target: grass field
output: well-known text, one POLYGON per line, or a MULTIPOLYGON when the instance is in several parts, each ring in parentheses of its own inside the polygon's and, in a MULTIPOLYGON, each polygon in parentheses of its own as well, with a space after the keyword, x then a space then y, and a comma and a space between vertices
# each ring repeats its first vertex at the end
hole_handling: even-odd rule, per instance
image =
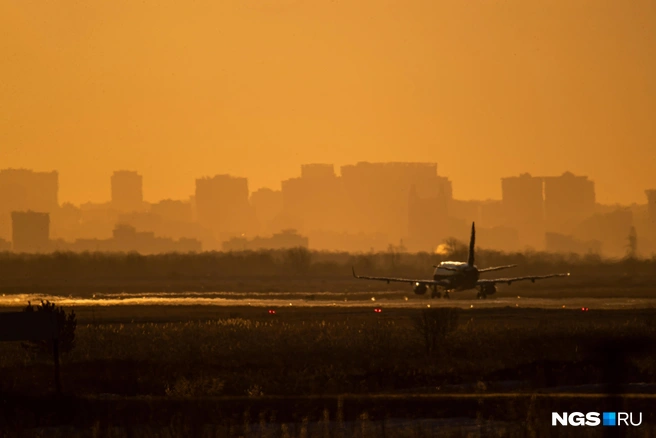
MULTIPOLYGON (((448 436, 542 436, 550 430, 550 411, 555 406, 599 411, 610 402, 603 392, 614 388, 601 387, 602 395, 584 402, 563 401, 550 396, 537 400, 530 395, 564 386, 609 383, 621 391, 625 382, 656 383, 656 358, 653 347, 656 336, 655 309, 598 311, 496 308, 429 314, 417 309, 391 309, 377 315, 369 309, 293 308, 270 315, 258 307, 223 308, 158 306, 123 306, 96 308, 76 308, 78 319, 75 349, 62 357, 61 377, 67 402, 46 403, 52 391, 52 363, 48 353, 36 354, 15 343, 2 343, 0 391, 3 395, 4 431, 31 431, 38 436, 104 436, 194 436, 202 432, 212 436, 304 436, 378 436, 384 427, 394 428, 393 437, 402 432, 394 418, 415 419, 405 436, 436 436, 435 426, 448 436), (465 417, 479 422, 458 428, 426 422, 420 418, 448 418, 465 417), (459 399, 451 394, 489 394, 507 392, 511 398, 459 399), (337 427, 323 416, 349 423, 354 435, 337 427), (439 321, 446 318, 458 322, 451 329, 439 321), (435 399, 417 399, 415 394, 434 394, 435 399), (492 426, 501 435, 491 435, 487 428, 492 426), (340 396, 344 404, 338 409, 340 396)), ((650 415, 654 401, 635 398, 621 403, 650 415)))

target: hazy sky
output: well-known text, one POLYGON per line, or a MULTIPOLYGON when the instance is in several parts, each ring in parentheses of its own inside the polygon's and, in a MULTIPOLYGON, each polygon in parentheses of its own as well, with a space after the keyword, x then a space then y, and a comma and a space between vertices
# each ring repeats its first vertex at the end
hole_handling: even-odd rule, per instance
POLYGON ((0 0, 0 168, 15 167, 60 171, 60 201, 109 200, 109 176, 116 169, 137 170, 143 174, 145 199, 184 198, 193 193, 195 177, 225 173, 248 177, 251 190, 264 186, 279 188, 280 180, 299 175, 302 163, 326 162, 338 165, 366 161, 437 161, 439 173, 452 179, 456 198, 501 198, 500 178, 527 171, 535 175, 558 175, 567 170, 594 178, 600 202, 645 202, 644 188, 656 188, 656 1, 650 0, 466 0, 144 0, 78 1, 0 0))

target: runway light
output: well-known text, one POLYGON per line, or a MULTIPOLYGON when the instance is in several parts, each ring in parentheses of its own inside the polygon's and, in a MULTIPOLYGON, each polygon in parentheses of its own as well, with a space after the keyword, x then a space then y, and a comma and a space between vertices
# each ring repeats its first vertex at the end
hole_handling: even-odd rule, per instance
POLYGON ((269 309, 268 312, 270 314, 276 314, 276 311, 272 309, 269 309))
POLYGON ((566 306, 564 305, 562 305, 562 308, 566 308, 566 306))
POLYGON ((406 295, 404 298, 405 301, 408 301, 408 297, 406 295))
POLYGON ((518 296, 517 295, 517 299, 520 299, 522 297, 518 296))
POLYGON ((292 306, 292 303, 289 303, 289 306, 292 306))
POLYGON ((372 296, 371 301, 375 301, 375 297, 373 297, 372 296))
POLYGON ((586 312, 590 309, 586 307, 582 307, 581 310, 585 312, 586 312))
POLYGON ((375 307, 374 312, 379 313, 383 312, 382 311, 382 309, 380 308, 376 308, 375 307))
POLYGON ((516 307, 518 307, 518 304, 516 304, 516 307))
POLYGON ((431 307, 430 304, 427 304, 427 307, 430 308, 431 307))

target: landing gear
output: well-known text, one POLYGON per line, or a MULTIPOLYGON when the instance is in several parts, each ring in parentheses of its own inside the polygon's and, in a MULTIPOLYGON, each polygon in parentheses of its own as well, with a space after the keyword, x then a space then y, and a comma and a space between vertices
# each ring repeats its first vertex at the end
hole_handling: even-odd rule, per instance
POLYGON ((441 293, 434 289, 432 292, 431 297, 432 298, 441 298, 441 293))
POLYGON ((449 291, 447 291, 449 290, 445 291, 444 296, 445 299, 450 299, 449 291))
POLYGON ((486 299, 488 295, 492 295, 497 292, 496 291, 496 286, 493 284, 490 284, 486 285, 481 285, 480 288, 479 292, 477 294, 477 298, 480 299, 486 299))

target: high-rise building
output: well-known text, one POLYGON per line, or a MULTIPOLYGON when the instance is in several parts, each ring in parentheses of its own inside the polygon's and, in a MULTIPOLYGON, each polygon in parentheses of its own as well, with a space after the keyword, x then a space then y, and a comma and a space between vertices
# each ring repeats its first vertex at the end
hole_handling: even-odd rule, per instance
POLYGON ((526 173, 516 177, 502 178, 502 203, 505 222, 508 226, 516 229, 518 233, 519 243, 522 248, 528 246, 538 249, 544 248, 544 217, 543 184, 542 178, 534 177, 526 173))
POLYGON ((645 193, 647 197, 647 227, 646 225, 647 236, 652 242, 652 246, 656 249, 656 189, 651 190, 646 190, 645 193))
POLYGON ((220 240, 227 240, 232 237, 239 236, 252 233, 256 229, 255 216, 249 202, 248 179, 226 175, 217 175, 211 178, 201 178, 196 180, 195 200, 197 220, 202 226, 212 231, 215 237, 220 240))
POLYGON ((49 214, 40 212, 27 211, 19 212, 15 211, 11 213, 12 223, 12 241, 13 251, 18 252, 32 253, 39 252, 45 252, 50 250, 50 238, 49 231, 50 223, 49 214))
POLYGON ((256 216, 259 226, 260 233, 271 233, 275 231, 274 223, 275 219, 279 216, 283 208, 283 202, 282 191, 274 190, 267 188, 261 188, 251 194, 250 201, 256 216))
POLYGON ((159 216, 166 221, 173 222, 187 223, 192 222, 192 207, 189 201, 166 199, 167 200, 162 200, 157 203, 152 204, 150 208, 151 213, 159 216))
POLYGON ((437 191, 442 191, 449 200, 452 195, 450 182, 445 178, 437 176, 437 163, 406 163, 402 162, 380 163, 361 162, 354 165, 341 166, 341 177, 345 202, 344 210, 348 213, 347 222, 350 226, 350 231, 381 233, 388 235, 390 242, 397 242, 408 235, 409 224, 408 219, 410 190, 414 185, 418 198, 434 197, 437 191))
POLYGON ((297 228, 304 233, 320 230, 327 230, 342 229, 344 210, 341 206, 344 199, 342 195, 340 182, 334 171, 334 166, 330 164, 309 164, 301 166, 301 177, 282 181, 282 214, 287 223, 279 224, 286 227, 297 228))
POLYGON ((557 177, 544 177, 544 197, 545 217, 547 230, 552 232, 571 233, 576 226, 595 213, 595 190, 594 183, 585 176, 576 176, 569 172, 557 177))
POLYGON ((650 223, 653 227, 656 227, 656 190, 646 190, 645 193, 648 199, 648 205, 647 209, 648 219, 650 223))
POLYGON ((111 177, 111 199, 112 207, 120 211, 138 211, 144 209, 143 194, 143 179, 141 175, 136 172, 123 170, 121 171, 115 171, 111 177))
POLYGON ((408 239, 406 239, 408 250, 427 251, 432 252, 444 239, 448 238, 452 227, 451 221, 449 215, 450 187, 450 183, 435 187, 435 191, 429 194, 425 193, 422 197, 414 185, 410 188, 408 207, 408 239))

